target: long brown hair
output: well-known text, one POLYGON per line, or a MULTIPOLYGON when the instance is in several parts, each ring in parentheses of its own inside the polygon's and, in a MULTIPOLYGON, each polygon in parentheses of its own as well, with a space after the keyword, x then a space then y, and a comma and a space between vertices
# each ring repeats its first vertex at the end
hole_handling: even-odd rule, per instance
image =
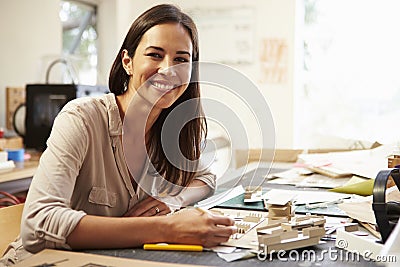
MULTIPOLYGON (((149 132, 149 140, 146 144, 151 161, 158 173, 163 176, 166 180, 172 183, 183 186, 187 186, 194 178, 197 165, 188 167, 187 160, 196 161, 200 158, 202 140, 205 140, 207 133, 207 125, 200 101, 200 87, 198 82, 199 72, 198 68, 193 66, 191 76, 191 81, 183 94, 168 108, 163 110, 149 132), (180 104, 188 100, 188 104, 184 104, 190 109, 186 112, 174 115, 174 129, 182 129, 179 135, 179 147, 173 146, 167 148, 165 142, 161 143, 161 131, 165 120, 172 110, 180 104), (185 156, 186 160, 179 158, 175 158, 172 162, 178 161, 178 166, 174 166, 165 156, 164 149, 179 157, 180 152, 185 156), (187 121, 188 117, 194 119, 187 121)), ((143 36, 148 30, 154 26, 171 22, 181 24, 188 32, 191 38, 193 49, 192 62, 198 62, 199 56, 198 35, 196 26, 191 18, 177 7, 169 4, 162 4, 153 7, 145 12, 136 19, 131 26, 115 59, 110 72, 109 81, 109 85, 110 91, 116 95, 122 95, 125 91, 130 77, 125 71, 122 65, 121 54, 124 49, 128 50, 128 54, 132 59, 143 36)))

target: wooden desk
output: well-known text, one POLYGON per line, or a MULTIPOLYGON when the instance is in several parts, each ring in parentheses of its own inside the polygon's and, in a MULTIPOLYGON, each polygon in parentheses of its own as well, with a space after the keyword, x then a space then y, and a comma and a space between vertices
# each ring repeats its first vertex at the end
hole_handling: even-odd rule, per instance
POLYGON ((16 168, 8 172, 0 173, 0 191, 5 191, 9 193, 14 193, 26 191, 28 190, 33 176, 35 173, 39 163, 40 162, 36 159, 23 162, 16 162, 16 168))
MULTIPOLYGON (((221 266, 238 267, 277 266, 281 267, 284 266, 341 266, 345 267, 358 265, 363 266, 379 266, 376 262, 365 259, 361 256, 357 257, 356 255, 336 247, 334 241, 322 241, 317 245, 291 250, 271 256, 269 255, 265 258, 260 259, 256 257, 232 262, 227 262, 220 258, 216 253, 207 251, 201 252, 161 251, 146 251, 141 248, 84 250, 84 252, 94 254, 139 260, 145 260, 158 262, 175 264, 188 263, 198 265, 221 266)), ((243 186, 247 186, 251 181, 252 184, 261 185, 266 188, 272 189, 305 190, 291 185, 270 184, 264 180, 265 174, 265 168, 253 169, 257 165, 249 164, 248 169, 249 173, 253 171, 254 175, 248 174, 240 182, 243 186)), ((222 188, 231 188, 238 181, 234 179, 231 180, 226 178, 218 185, 222 188)), ((273 166, 285 166, 283 165, 273 164, 273 166)), ((322 192, 325 189, 315 189, 322 192)), ((232 178, 236 174, 232 172, 232 178)), ((276 171, 276 169, 270 171, 276 171)))
POLYGON ((29 178, 33 176, 38 166, 39 161, 37 160, 31 160, 33 161, 17 162, 16 163, 16 168, 8 172, 1 173, 0 176, 0 183, 12 181, 27 178, 29 178))
POLYGON ((93 250, 86 250, 83 252, 100 255, 139 260, 143 260, 155 262, 175 264, 188 264, 214 266, 245 267, 271 267, 275 266, 280 267, 303 266, 333 266, 337 267, 360 266, 372 266, 376 267, 380 265, 373 261, 364 259, 362 256, 354 256, 342 249, 336 248, 333 241, 329 241, 314 246, 292 250, 280 254, 268 255, 266 259, 258 259, 257 256, 252 258, 235 261, 229 263, 219 257, 216 253, 207 251, 201 252, 164 251, 147 251, 140 248, 121 249, 93 250))

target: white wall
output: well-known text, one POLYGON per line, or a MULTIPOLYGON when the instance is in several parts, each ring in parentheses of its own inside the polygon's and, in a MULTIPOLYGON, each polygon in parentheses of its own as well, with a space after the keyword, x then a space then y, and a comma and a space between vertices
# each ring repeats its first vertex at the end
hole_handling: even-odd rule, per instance
POLYGON ((98 38, 98 83, 108 85, 108 79, 109 71, 121 44, 122 43, 121 36, 117 31, 118 28, 117 23, 117 18, 120 16, 117 16, 116 3, 119 0, 102 0, 98 2, 97 19, 97 29, 99 33, 98 38))
POLYGON ((59 6, 59 2, 52 0, 42 0, 38 1, 24 0, 2 0, 0 3, 0 36, 1 40, 0 45, 0 127, 5 125, 5 88, 8 86, 14 86, 23 87, 26 83, 41 82, 41 63, 44 55, 59 54, 62 46, 61 24, 58 16, 59 6))
MULTIPOLYGON (((255 60, 253 64, 233 66, 250 78, 258 87, 266 99, 271 109, 275 124, 276 138, 276 147, 283 148, 291 148, 293 145, 293 117, 294 59, 295 55, 294 51, 295 35, 295 10, 296 0, 240 0, 236 1, 224 0, 217 1, 213 0, 194 1, 177 0, 168 2, 174 3, 184 9, 192 9, 198 7, 203 8, 212 7, 216 8, 237 7, 250 7, 256 9, 255 30, 256 34, 255 41, 255 60), (260 53, 260 41, 265 38, 274 38, 287 40, 288 46, 288 77, 286 82, 281 84, 270 84, 260 83, 260 63, 258 60, 260 53)), ((118 0, 118 12, 117 22, 119 35, 124 36, 134 19, 147 9, 152 6, 159 3, 165 3, 166 1, 148 0, 137 1, 125 0, 118 0)), ((209 53, 213 47, 211 42, 217 40, 221 42, 229 42, 230 40, 225 38, 221 39, 224 33, 221 33, 212 40, 203 40, 203 44, 210 41, 210 45, 204 45, 200 48, 203 55, 209 53)), ((257 142, 251 146, 257 148, 257 142)))
MULTIPOLYGON (((240 0, 236 1, 224 0, 217 1, 213 0, 189 1, 171 1, 184 9, 199 7, 203 8, 214 7, 252 7, 256 11, 255 26, 254 63, 234 66, 256 83, 269 104, 275 123, 277 148, 291 148, 293 144, 293 79, 294 45, 295 0, 240 0), (260 75, 259 57, 260 51, 260 43, 263 38, 281 38, 287 40, 288 46, 288 64, 289 76, 285 83, 275 85, 259 83, 260 75)), ((35 82, 43 82, 42 78, 40 63, 44 55, 59 54, 61 50, 61 27, 58 16, 59 2, 55 0, 1 0, 0 5, 0 31, 2 42, 0 42, 0 97, 0 126, 5 125, 5 86, 23 86, 28 83, 35 82)), ((162 3, 167 1, 143 0, 96 0, 99 5, 98 13, 99 51, 99 83, 107 83, 109 70, 122 41, 133 20, 145 10, 157 3, 162 3)), ((205 40, 201 49, 201 54, 205 54, 213 48, 212 44, 205 40)), ((214 41, 221 38, 222 34, 215 37, 214 41)), ((230 42, 225 39, 220 42, 230 42)))

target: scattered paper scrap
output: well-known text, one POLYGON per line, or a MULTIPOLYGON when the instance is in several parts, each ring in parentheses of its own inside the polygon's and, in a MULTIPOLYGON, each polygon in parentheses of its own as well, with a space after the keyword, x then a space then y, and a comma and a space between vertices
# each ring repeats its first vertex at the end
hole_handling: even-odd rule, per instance
POLYGON ((224 253, 217 253, 218 256, 228 262, 230 262, 242 259, 246 259, 251 258, 257 256, 253 252, 249 250, 237 249, 232 253, 228 254, 224 253))

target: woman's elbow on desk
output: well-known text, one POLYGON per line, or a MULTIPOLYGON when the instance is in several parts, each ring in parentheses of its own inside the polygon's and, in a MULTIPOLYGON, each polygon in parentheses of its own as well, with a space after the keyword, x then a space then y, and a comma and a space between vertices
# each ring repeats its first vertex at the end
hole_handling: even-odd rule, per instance
POLYGON ((21 236, 23 247, 28 251, 32 253, 36 253, 46 248, 50 248, 71 249, 66 241, 68 236, 79 222, 85 215, 85 213, 81 211, 76 211, 68 208, 56 207, 50 207, 39 209, 35 209, 34 206, 27 206, 23 213, 21 224, 21 236))

